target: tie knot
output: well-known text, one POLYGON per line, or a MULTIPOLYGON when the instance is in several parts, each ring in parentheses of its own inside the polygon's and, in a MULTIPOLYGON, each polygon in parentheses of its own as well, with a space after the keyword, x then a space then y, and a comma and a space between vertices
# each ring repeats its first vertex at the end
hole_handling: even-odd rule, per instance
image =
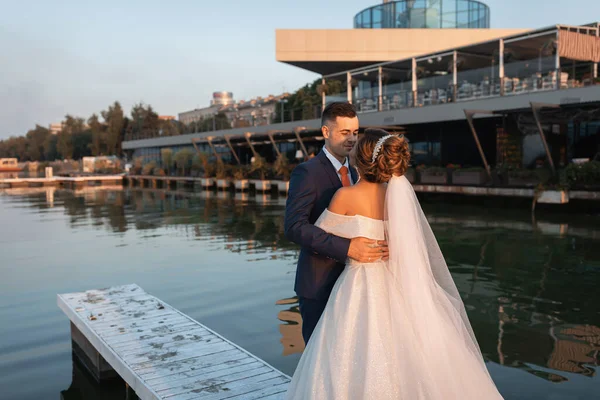
POLYGON ((343 175, 347 175, 348 173, 348 168, 346 166, 342 166, 339 170, 338 172, 343 176, 343 175))

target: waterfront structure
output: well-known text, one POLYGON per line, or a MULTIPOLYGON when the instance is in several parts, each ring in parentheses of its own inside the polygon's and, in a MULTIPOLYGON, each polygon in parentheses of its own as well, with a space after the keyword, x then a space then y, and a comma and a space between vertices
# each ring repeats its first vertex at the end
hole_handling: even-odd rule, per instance
MULTIPOLYGON (((408 135, 414 164, 439 165, 455 164, 483 167, 489 177, 492 165, 527 167, 545 164, 553 171, 575 159, 591 160, 600 157, 600 83, 597 66, 600 61, 600 23, 577 26, 556 25, 534 30, 506 30, 488 29, 490 9, 478 2, 466 0, 447 0, 433 2, 411 1, 388 2, 358 13, 355 19, 361 25, 351 30, 299 31, 280 30, 276 32, 276 56, 279 61, 321 74, 321 108, 331 101, 348 101, 354 104, 360 114, 361 128, 380 127, 408 135), (386 13, 397 16, 405 15, 409 21, 389 29, 382 21, 386 13), (454 20, 444 23, 453 6, 456 11, 454 20), (373 23, 365 25, 367 13, 373 23), (404 6, 404 14, 396 12, 404 6)), ((304 120, 259 126, 234 125, 227 130, 124 142, 122 147, 131 156, 158 160, 161 148, 169 147, 176 151, 183 148, 195 148, 231 163, 248 163, 258 153, 271 162, 280 154, 286 154, 291 161, 301 161, 323 146, 318 112, 304 120)))

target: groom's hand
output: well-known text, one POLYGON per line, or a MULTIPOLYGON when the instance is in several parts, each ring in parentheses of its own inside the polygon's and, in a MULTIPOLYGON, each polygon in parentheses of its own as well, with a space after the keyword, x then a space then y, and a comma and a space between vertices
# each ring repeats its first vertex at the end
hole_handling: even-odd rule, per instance
POLYGON ((389 251, 387 242, 382 240, 378 241, 361 237, 351 239, 348 255, 347 256, 359 262, 366 263, 373 262, 379 259, 387 260, 389 257, 389 251))

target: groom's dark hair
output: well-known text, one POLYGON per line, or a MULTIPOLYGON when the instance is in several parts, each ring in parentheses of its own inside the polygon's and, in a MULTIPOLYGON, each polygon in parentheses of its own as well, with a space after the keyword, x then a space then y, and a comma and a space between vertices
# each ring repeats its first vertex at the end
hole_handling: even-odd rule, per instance
POLYGON ((321 126, 329 126, 329 124, 334 123, 337 117, 342 117, 353 118, 357 116, 356 108, 351 103, 345 102, 333 102, 328 104, 323 111, 321 121, 321 126))

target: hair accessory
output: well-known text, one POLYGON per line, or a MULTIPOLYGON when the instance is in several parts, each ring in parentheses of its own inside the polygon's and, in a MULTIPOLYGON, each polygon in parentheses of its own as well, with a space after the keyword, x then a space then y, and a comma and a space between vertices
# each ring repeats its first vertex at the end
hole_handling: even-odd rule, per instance
POLYGON ((380 138, 377 142, 374 148, 372 158, 372 163, 374 163, 380 152, 381 148, 386 140, 392 137, 397 136, 391 134, 380 138))

